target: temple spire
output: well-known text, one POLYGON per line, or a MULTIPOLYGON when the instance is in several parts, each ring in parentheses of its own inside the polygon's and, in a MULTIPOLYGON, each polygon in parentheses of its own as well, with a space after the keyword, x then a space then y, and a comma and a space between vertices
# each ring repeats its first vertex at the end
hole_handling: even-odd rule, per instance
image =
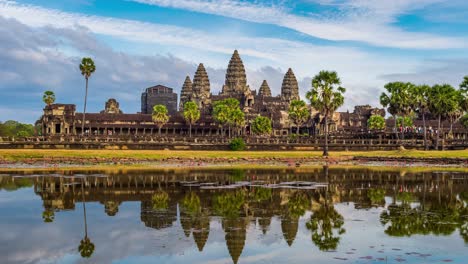
POLYGON ((287 100, 299 100, 299 92, 298 83, 296 78, 291 68, 290 67, 284 77, 281 89, 281 96, 287 100))
POLYGON ((268 97, 272 95, 271 92, 271 90, 266 80, 264 80, 259 90, 259 95, 268 97))
POLYGON ((192 89, 193 91, 192 96, 192 100, 193 100, 197 103, 199 107, 203 109, 209 105, 211 101, 210 100, 211 95, 210 90, 210 83, 208 75, 203 64, 201 63, 200 63, 194 76, 193 80, 192 89))
POLYGON ((222 94, 229 96, 240 94, 244 94, 248 89, 245 69, 241 58, 237 50, 235 50, 230 60, 227 70, 226 75, 225 84, 222 89, 222 94))
POLYGON ((192 82, 189 76, 186 76, 186 78, 182 87, 180 97, 180 101, 179 110, 182 111, 185 103, 191 100, 192 95, 193 91, 192 86, 192 82))

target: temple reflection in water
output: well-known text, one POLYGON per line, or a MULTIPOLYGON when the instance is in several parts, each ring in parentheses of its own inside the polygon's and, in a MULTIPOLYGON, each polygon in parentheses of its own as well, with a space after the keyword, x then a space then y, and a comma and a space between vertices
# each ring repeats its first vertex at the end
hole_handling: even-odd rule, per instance
POLYGON ((272 219, 279 219, 284 241, 289 247, 293 246, 299 229, 301 217, 306 217, 305 226, 309 233, 313 244, 322 251, 336 250, 340 243, 340 237, 347 232, 344 226, 346 220, 335 208, 336 203, 352 203, 357 210, 366 210, 373 207, 383 208, 380 217, 382 227, 388 236, 410 236, 416 234, 450 235, 457 231, 468 244, 468 177, 466 173, 416 172, 319 168, 315 169, 266 170, 154 171, 117 172, 105 174, 78 174, 71 172, 59 175, 22 174, 0 176, 0 188, 8 190, 24 187, 33 187, 35 193, 41 197, 44 209, 43 218, 45 222, 53 222, 54 216, 64 210, 75 210, 76 203, 99 202, 108 216, 112 217, 119 214, 119 206, 126 202, 140 202, 140 219, 145 226, 158 231, 180 225, 180 230, 187 239, 191 236, 197 249, 202 253, 209 238, 213 221, 219 222, 223 231, 226 245, 233 262, 238 263, 244 249, 249 246, 246 241, 248 227, 253 226, 266 235, 269 231, 272 219))

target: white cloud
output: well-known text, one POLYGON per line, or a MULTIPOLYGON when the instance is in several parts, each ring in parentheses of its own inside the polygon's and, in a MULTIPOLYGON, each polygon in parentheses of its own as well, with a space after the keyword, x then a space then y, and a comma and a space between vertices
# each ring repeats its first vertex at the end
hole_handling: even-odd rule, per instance
POLYGON ((407 32, 390 24, 395 21, 396 16, 409 10, 416 9, 435 3, 441 2, 441 0, 405 0, 383 1, 366 0, 334 1, 326 1, 327 4, 340 6, 340 12, 327 16, 314 14, 307 16, 291 14, 285 7, 260 4, 255 4, 241 1, 219 0, 131 0, 139 3, 184 9, 197 12, 211 14, 260 23, 272 24, 292 29, 311 36, 336 41, 356 41, 363 42, 378 46, 403 48, 438 49, 467 47, 466 40, 461 38, 447 37, 417 32, 407 32))

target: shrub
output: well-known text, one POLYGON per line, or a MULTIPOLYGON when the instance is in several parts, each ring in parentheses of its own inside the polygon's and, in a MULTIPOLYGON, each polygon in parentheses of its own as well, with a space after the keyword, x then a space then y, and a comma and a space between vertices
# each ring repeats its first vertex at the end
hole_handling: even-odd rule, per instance
POLYGON ((236 151, 240 151, 244 150, 246 145, 243 139, 241 138, 236 138, 231 141, 229 146, 231 150, 236 151))
POLYGON ((385 129, 385 118, 379 115, 373 115, 368 119, 367 124, 368 122, 368 128, 374 130, 381 130, 385 129))

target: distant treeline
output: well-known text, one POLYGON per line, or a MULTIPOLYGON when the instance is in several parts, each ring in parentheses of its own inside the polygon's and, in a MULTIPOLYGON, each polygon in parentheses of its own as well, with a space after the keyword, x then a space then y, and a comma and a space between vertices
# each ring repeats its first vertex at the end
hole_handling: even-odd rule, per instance
POLYGON ((37 135, 35 127, 31 124, 24 124, 17 121, 11 120, 7 120, 9 121, 1 122, 0 120, 0 136, 5 137, 27 137, 37 135))

